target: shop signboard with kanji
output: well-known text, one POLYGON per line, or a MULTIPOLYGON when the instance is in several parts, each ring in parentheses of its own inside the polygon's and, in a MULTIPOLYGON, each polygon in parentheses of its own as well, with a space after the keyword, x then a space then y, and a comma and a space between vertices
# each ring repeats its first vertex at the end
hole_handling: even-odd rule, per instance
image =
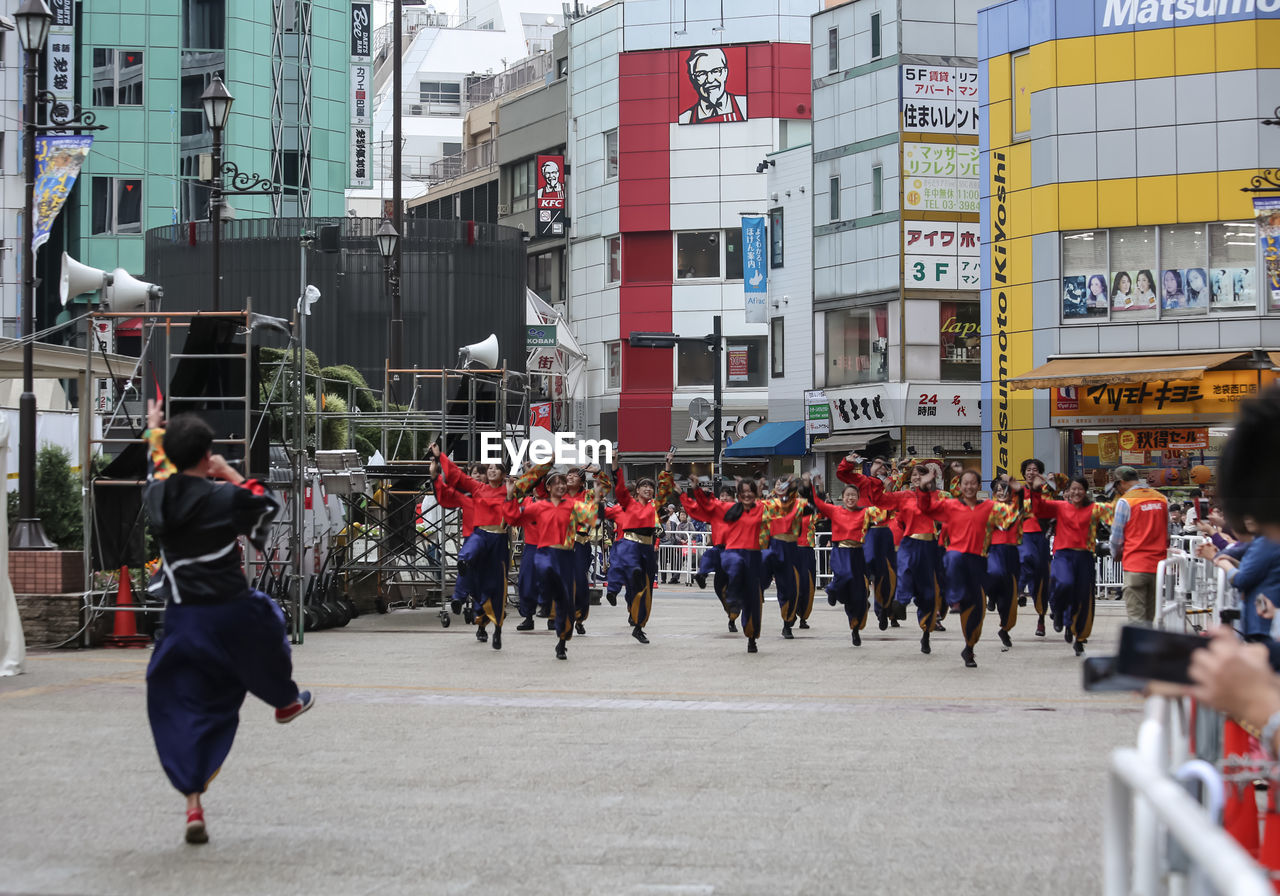
POLYGON ((1122 451, 1135 452, 1167 451, 1171 449, 1207 449, 1209 445, 1208 430, 1203 428, 1184 429, 1154 428, 1152 429, 1122 429, 1119 433, 1119 446, 1122 451))
POLYGON ((920 289, 979 290, 981 282, 980 229, 979 223, 903 220, 904 284, 909 288, 920 289))
POLYGON ((1244 400, 1256 396, 1259 390, 1277 379, 1275 371, 1208 371, 1201 380, 1124 383, 1054 389, 1051 405, 1052 422, 1054 426, 1125 424, 1142 424, 1154 419, 1163 422, 1228 422, 1244 400))
POLYGON ((948 66, 904 65, 901 71, 902 130, 909 133, 978 134, 979 112, 978 69, 948 66))

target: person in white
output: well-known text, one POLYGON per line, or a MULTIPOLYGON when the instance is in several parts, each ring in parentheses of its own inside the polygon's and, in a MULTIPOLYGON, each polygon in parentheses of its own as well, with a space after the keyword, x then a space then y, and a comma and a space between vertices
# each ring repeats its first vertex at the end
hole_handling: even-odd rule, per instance
MULTIPOLYGON (((8 574, 8 541, 6 537, 0 545, 0 677, 18 675, 24 673, 25 655, 25 638, 14 592, 8 574)), ((7 481, 7 457, 9 434, 9 425, 5 416, 0 415, 0 482, 7 481)), ((7 501, 0 504, 0 532, 8 533, 7 501)))

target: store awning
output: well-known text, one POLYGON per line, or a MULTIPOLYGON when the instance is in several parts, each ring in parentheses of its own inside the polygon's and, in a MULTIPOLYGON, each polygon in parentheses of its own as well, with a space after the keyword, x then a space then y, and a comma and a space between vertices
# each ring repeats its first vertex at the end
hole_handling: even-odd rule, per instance
POLYGON ((869 432, 841 433, 815 440, 811 448, 815 451, 846 453, 865 450, 867 446, 876 441, 889 438, 892 434, 887 431, 873 431, 869 432))
POLYGON ((723 453, 725 457, 736 458, 753 458, 779 456, 799 457, 806 454, 805 425, 803 421, 767 422, 724 449, 723 453))
POLYGON ((1214 353, 1115 357, 1065 358, 1051 360, 1027 373, 1007 380, 1011 389, 1024 390, 1150 382, 1164 380, 1202 380, 1205 370, 1215 369, 1250 353, 1235 351, 1214 353))

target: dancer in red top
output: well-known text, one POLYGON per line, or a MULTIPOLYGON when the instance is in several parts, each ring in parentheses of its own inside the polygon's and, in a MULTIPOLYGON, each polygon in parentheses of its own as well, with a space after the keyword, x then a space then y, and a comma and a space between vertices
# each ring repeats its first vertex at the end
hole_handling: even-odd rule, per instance
POLYGON ((852 485, 845 485, 842 495, 842 503, 839 507, 814 496, 814 503, 819 512, 832 521, 832 546, 831 561, 833 578, 826 587, 829 604, 843 603, 851 631, 851 641, 854 646, 861 646, 860 630, 865 627, 869 611, 868 588, 863 547, 866 534, 870 527, 885 517, 885 512, 877 507, 859 507, 859 489, 852 485))
MULTIPOLYGON (((863 549, 867 576, 873 598, 873 605, 880 630, 899 627, 899 618, 905 616, 904 605, 895 603, 893 599, 897 585, 896 560, 896 542, 901 540, 901 534, 895 539, 891 525, 890 514, 886 513, 883 520, 868 529, 863 549)), ((862 458, 853 453, 843 458, 837 469, 837 478, 858 488, 865 504, 873 506, 874 502, 870 496, 883 494, 889 470, 883 457, 872 460, 867 476, 861 473, 862 458)))
MULTIPOLYGON (((817 512, 800 515, 800 525, 797 544, 800 567, 799 572, 799 581, 800 585, 796 605, 796 613, 799 629, 806 629, 810 627, 808 621, 812 612, 816 587, 817 566, 816 561, 816 535, 815 524, 818 518, 817 512)), ((807 473, 802 479, 800 490, 801 497, 811 502, 816 492, 807 473)))
POLYGON ((985 611, 983 588, 987 570, 986 555, 992 529, 998 526, 1008 527, 1020 512, 1014 506, 989 500, 979 501, 977 497, 981 479, 977 470, 966 469, 959 479, 960 498, 941 499, 927 487, 936 481, 936 472, 931 470, 921 481, 926 490, 920 492, 919 505, 921 512, 932 514, 944 523, 950 536, 944 560, 946 579, 945 597, 949 606, 959 613, 966 644, 961 655, 967 668, 977 667, 974 649, 980 638, 985 611))
POLYGON ((748 639, 747 652, 758 653, 757 640, 761 630, 764 572, 761 552, 767 543, 772 512, 758 498, 758 487, 753 480, 744 479, 737 484, 737 502, 732 503, 715 500, 695 486, 695 498, 724 524, 725 542, 722 560, 728 580, 725 596, 730 607, 741 614, 742 632, 748 639))
MULTIPOLYGON (((712 576, 713 589, 728 617, 728 631, 738 632, 736 623, 739 613, 728 604, 725 591, 727 580, 722 563, 722 552, 725 544, 726 524, 709 509, 699 504, 690 490, 689 494, 679 494, 681 504, 691 518, 710 525, 710 545, 703 550, 694 579, 699 588, 705 589, 708 575, 712 576)), ((733 490, 724 485, 719 492, 719 500, 731 503, 734 495, 733 490)))
POLYGON ((783 623, 782 636, 787 639, 793 639, 792 629, 797 617, 797 606, 799 597, 802 562, 798 546, 802 517, 812 513, 809 502, 798 496, 798 484, 789 477, 778 479, 772 496, 763 501, 771 515, 768 547, 764 556, 765 574, 763 588, 767 589, 771 581, 776 584, 777 599, 783 623))
MULTIPOLYGON (((1045 634, 1044 618, 1048 610, 1048 586, 1050 562, 1049 530, 1052 524, 1052 519, 1038 519, 1030 513, 1031 488, 1021 490, 1020 498, 1024 506, 1024 520, 1022 526, 1022 538, 1019 548, 1020 571, 1019 582, 1025 593, 1031 596, 1038 619, 1035 634, 1042 638, 1045 634)), ((1034 476, 1045 474, 1045 464, 1037 458, 1028 458, 1022 462, 1020 472, 1024 482, 1029 483, 1034 476)), ((1025 605, 1025 598, 1020 597, 1019 606, 1025 605)))
POLYGON ((626 599, 633 637, 642 644, 650 643, 643 629, 651 613, 653 584, 658 572, 655 539, 661 528, 657 510, 674 492, 674 478, 669 470, 674 456, 669 453, 657 487, 650 479, 641 479, 637 484, 634 499, 627 487, 621 465, 621 457, 615 473, 617 503, 606 508, 604 513, 613 521, 619 532, 611 552, 606 597, 611 605, 616 605, 618 591, 626 590, 626 599))
POLYGON ((1003 652, 1011 649, 1012 643, 1009 633, 1017 621, 1018 600, 1019 546, 1024 518, 1021 482, 1010 483, 1007 479, 997 478, 991 484, 993 499, 1000 504, 1012 506, 1014 512, 1012 518, 1005 518, 992 527, 987 558, 987 571, 985 588, 989 603, 993 601, 1000 620, 999 636, 1003 652))
POLYGON ((931 654, 930 633, 937 626, 937 615, 941 599, 938 584, 938 558, 934 518, 920 510, 918 490, 925 474, 923 465, 913 464, 907 470, 912 489, 888 492, 878 480, 870 480, 862 496, 864 502, 895 512, 893 522, 896 538, 901 532, 897 553, 897 584, 895 599, 903 605, 914 601, 919 625, 922 632, 920 647, 922 653, 931 654))
POLYGON ((1096 596, 1095 592, 1097 532, 1098 524, 1109 525, 1113 519, 1114 505, 1093 503, 1090 497, 1088 483, 1082 478, 1072 479, 1065 493, 1065 502, 1048 499, 1049 487, 1043 475, 1037 475, 1032 483, 1032 514, 1038 518, 1054 518, 1056 522, 1049 588, 1055 631, 1065 631, 1064 639, 1068 643, 1074 642, 1075 655, 1082 655, 1092 627, 1096 596))

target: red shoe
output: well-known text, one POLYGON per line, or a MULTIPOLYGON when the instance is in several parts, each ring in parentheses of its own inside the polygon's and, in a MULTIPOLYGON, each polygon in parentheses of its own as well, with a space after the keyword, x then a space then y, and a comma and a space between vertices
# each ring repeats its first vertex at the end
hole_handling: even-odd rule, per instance
POLYGON ((298 699, 284 708, 275 709, 275 720, 281 724, 287 723, 311 708, 314 702, 311 692, 309 690, 300 692, 298 699))
POLYGON ((202 808, 196 808, 187 810, 187 816, 185 832, 185 841, 190 844, 203 844, 209 842, 202 808))

